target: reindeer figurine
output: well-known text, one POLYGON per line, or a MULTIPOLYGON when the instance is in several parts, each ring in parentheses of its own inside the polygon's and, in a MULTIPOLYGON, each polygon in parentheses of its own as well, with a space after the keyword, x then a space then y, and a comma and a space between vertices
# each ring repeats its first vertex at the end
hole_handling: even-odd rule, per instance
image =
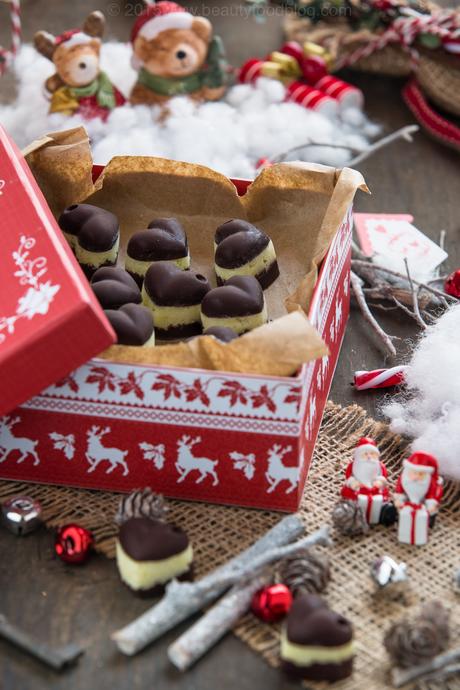
POLYGON ((286 494, 291 493, 296 487, 298 483, 300 470, 299 467, 288 467, 283 464, 282 460, 283 456, 287 454, 292 450, 292 446, 287 446, 284 450, 280 444, 274 444, 272 448, 268 450, 268 469, 265 475, 270 486, 266 493, 272 493, 281 481, 285 480, 289 481, 290 485, 286 490, 286 494))
POLYGON ((124 104, 125 100, 122 94, 115 88, 106 74, 100 68, 100 58, 101 40, 105 27, 105 18, 101 11, 94 11, 85 20, 82 29, 72 29, 56 37, 46 31, 40 31, 35 34, 34 43, 38 52, 53 62, 57 72, 45 82, 45 87, 51 96, 49 112, 70 115, 77 113, 88 119, 99 117, 105 121, 113 108, 124 104))
POLYGON ((213 486, 216 486, 219 482, 217 474, 214 468, 218 461, 214 461, 203 457, 195 457, 192 453, 192 447, 201 441, 201 435, 194 438, 185 434, 177 443, 178 447, 178 458, 175 466, 180 476, 177 483, 183 482, 188 474, 193 470, 198 470, 200 474, 195 483, 201 483, 209 473, 213 478, 213 486))
POLYGON ((0 462, 4 462, 11 452, 16 450, 22 453, 16 462, 21 463, 30 455, 34 458, 34 465, 38 465, 40 460, 35 448, 38 444, 38 440, 34 441, 25 437, 16 437, 12 432, 12 427, 16 424, 21 421, 20 417, 11 418, 5 417, 0 420, 0 452, 3 451, 0 462))
POLYGON ((119 464, 123 469, 123 476, 128 475, 129 470, 125 458, 129 451, 123 451, 117 448, 109 448, 102 445, 101 438, 112 430, 110 427, 101 428, 98 426, 92 426, 87 433, 87 448, 85 456, 90 466, 88 473, 94 472, 99 463, 105 460, 109 462, 111 466, 106 470, 106 474, 111 473, 119 464))

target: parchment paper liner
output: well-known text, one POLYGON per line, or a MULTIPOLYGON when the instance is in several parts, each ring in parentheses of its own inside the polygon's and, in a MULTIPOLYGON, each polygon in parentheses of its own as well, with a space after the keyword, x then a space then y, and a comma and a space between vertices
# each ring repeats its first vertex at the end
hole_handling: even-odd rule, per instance
POLYGON ((273 240, 280 268, 280 277, 265 293, 271 322, 228 344, 223 344, 210 337, 201 337, 188 342, 145 348, 114 346, 101 355, 112 360, 148 364, 158 364, 273 375, 291 375, 305 362, 327 354, 326 346, 306 316, 321 262, 358 188, 368 191, 360 172, 346 168, 339 170, 316 164, 279 164, 264 170, 252 184, 244 196, 239 197, 233 184, 224 176, 204 166, 150 157, 114 157, 93 187, 91 180, 92 163, 87 134, 83 127, 64 132, 52 133, 27 148, 27 160, 56 217, 68 204, 84 201, 112 211, 120 220, 122 239, 121 264, 125 246, 131 234, 146 227, 154 217, 176 216, 183 224, 188 236, 193 269, 205 274, 215 283, 213 272, 213 239, 215 227, 231 218, 244 218, 266 231, 273 240))

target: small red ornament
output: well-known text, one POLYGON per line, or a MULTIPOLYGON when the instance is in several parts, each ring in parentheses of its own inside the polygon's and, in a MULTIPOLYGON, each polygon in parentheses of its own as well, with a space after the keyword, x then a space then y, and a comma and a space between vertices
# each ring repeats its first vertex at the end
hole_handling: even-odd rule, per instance
POLYGON ((321 79, 328 74, 328 69, 325 60, 318 56, 301 57, 300 66, 304 78, 310 86, 315 86, 319 81, 321 79))
POLYGON ((451 273, 448 277, 445 282, 444 287, 445 292, 450 295, 460 300, 460 268, 451 273))
POLYGON ((263 168, 270 167, 273 165, 269 158, 262 157, 257 161, 256 166, 256 170, 262 170, 263 168))
POLYGON ((58 529, 55 542, 55 551, 59 558, 65 562, 71 564, 81 564, 87 559, 94 540, 91 532, 75 523, 70 523, 58 529))
POLYGON ((271 623, 279 620, 285 617, 289 611, 291 607, 293 599, 292 595, 288 587, 283 584, 275 584, 264 588, 256 592, 253 597, 251 604, 251 610, 254 615, 262 621, 271 623))

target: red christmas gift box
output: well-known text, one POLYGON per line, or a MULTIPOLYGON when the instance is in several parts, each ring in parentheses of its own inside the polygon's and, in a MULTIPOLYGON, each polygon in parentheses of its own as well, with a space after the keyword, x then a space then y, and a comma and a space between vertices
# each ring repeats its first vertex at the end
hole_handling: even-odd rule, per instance
POLYGON ((0 126, 0 219, 1 251, 0 270, 1 278, 0 301, 0 415, 41 391, 45 387, 114 342, 115 336, 66 243, 23 157, 5 131, 0 126))
MULTIPOLYGON (((120 491, 128 491, 140 486, 148 486, 171 497, 295 512, 301 499, 318 431, 344 334, 349 308, 349 284, 351 233, 351 206, 348 202, 320 269, 309 309, 309 318, 329 348, 329 355, 303 365, 296 376, 270 376, 161 365, 148 365, 92 359, 62 378, 55 377, 52 385, 0 420, 1 478, 120 491)), ((324 167, 328 175, 327 192, 332 195, 337 177, 324 167)), ((237 180, 234 185, 242 195, 250 182, 237 180)), ((70 265, 74 268, 73 262, 66 252, 70 265)))

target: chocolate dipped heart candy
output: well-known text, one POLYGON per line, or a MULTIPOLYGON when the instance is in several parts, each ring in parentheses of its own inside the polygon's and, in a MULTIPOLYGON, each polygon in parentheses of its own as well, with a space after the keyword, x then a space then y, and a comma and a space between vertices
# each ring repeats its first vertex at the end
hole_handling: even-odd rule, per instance
POLYGON ((231 329, 235 334, 240 334, 258 327, 266 323, 268 319, 266 305, 262 289, 256 278, 251 276, 235 276, 227 281, 223 286, 215 288, 206 294, 201 305, 201 318, 203 327, 207 332, 210 327, 223 327, 231 329))
POLYGON ((126 304, 117 309, 106 309, 105 313, 117 336, 117 343, 121 345, 142 346, 146 346, 151 347, 155 345, 154 321, 152 314, 148 308, 138 304, 126 304))
POLYGON ((349 621, 341 615, 331 610, 320 596, 309 594, 301 594, 296 597, 287 617, 285 625, 282 631, 280 652, 283 668, 289 675, 310 680, 334 682, 348 677, 352 674, 354 653, 353 644, 353 630, 349 621))
POLYGON ((130 589, 139 594, 148 595, 153 595, 161 592, 167 582, 174 578, 185 579, 191 575, 193 556, 193 551, 186 533, 177 526, 164 522, 146 517, 133 517, 124 522, 121 526, 116 544, 116 556, 119 573, 122 580, 130 589))
POLYGON ((186 271, 190 266, 190 259, 187 239, 184 229, 176 218, 159 218, 150 222, 148 229, 137 232, 131 236, 127 246, 127 253, 125 261, 125 268, 137 282, 140 287, 148 269, 153 262, 162 261, 168 261, 173 263, 179 268, 186 271))
POLYGON ((142 300, 140 290, 137 284, 129 274, 124 269, 113 266, 106 266, 97 270, 93 275, 91 279, 91 286, 99 302, 104 309, 119 309, 122 305, 130 303, 140 304, 142 300))
POLYGON ((156 336, 160 339, 175 339, 189 337, 201 333, 200 306, 204 296, 208 293, 211 288, 209 283, 205 276, 190 270, 183 271, 174 264, 169 262, 155 262, 148 268, 144 281, 142 291, 143 303, 153 312, 156 336))
POLYGON ((268 288, 276 279, 280 275, 274 246, 269 236, 249 222, 242 220, 234 219, 228 221, 217 228, 214 241, 215 253, 215 271, 218 285, 221 285, 234 276, 255 276, 264 290, 268 288))
POLYGON ((120 232, 118 219, 113 213, 88 204, 75 204, 66 208, 59 218, 58 223, 70 245, 74 249, 78 262, 89 279, 100 266, 112 266, 116 264, 119 248, 120 232))

